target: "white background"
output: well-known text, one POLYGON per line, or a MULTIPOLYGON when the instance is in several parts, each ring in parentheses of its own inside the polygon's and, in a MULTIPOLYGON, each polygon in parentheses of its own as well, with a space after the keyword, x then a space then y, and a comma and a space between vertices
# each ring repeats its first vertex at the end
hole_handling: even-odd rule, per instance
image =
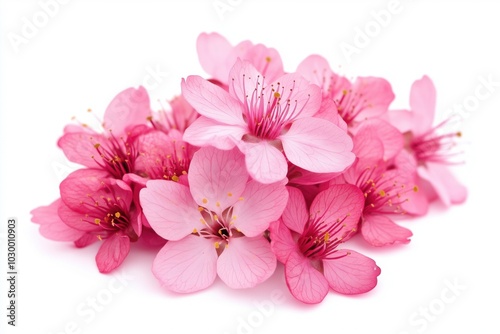
POLYGON ((214 8, 213 1, 69 1, 41 28, 16 49, 9 40, 15 33, 21 36, 25 18, 32 22, 42 9, 38 1, 0 1, 0 32, 1 238, 0 333, 102 333, 116 332, 175 333, 297 333, 313 331, 317 333, 499 333, 500 294, 498 265, 500 221, 497 214, 499 193, 498 161, 500 90, 499 7, 496 1, 401 1, 401 10, 348 62, 340 49, 341 42, 353 44, 357 29, 364 29, 373 19, 371 12, 387 8, 389 1, 283 1, 229 0, 234 6, 221 17, 214 8), (206 291, 189 295, 176 295, 162 290, 149 270, 156 251, 135 247, 115 275, 99 275, 94 260, 97 246, 81 249, 44 239, 30 220, 29 210, 57 199, 60 179, 73 169, 55 145, 64 125, 74 116, 83 119, 89 106, 100 116, 109 101, 122 89, 142 84, 152 70, 169 73, 148 86, 153 100, 170 98, 180 92, 180 79, 190 74, 204 74, 198 64, 195 46, 196 37, 203 31, 219 31, 234 44, 247 39, 274 47, 280 51, 287 71, 293 71, 302 59, 313 52, 329 58, 332 67, 351 77, 371 75, 385 77, 391 82, 396 95, 395 107, 407 107, 411 83, 426 73, 433 79, 438 91, 438 114, 442 119, 455 104, 472 103, 462 125, 466 164, 458 168, 457 173, 470 190, 466 204, 446 210, 435 204, 427 217, 402 223, 414 232, 412 242, 406 246, 378 249, 370 248, 360 240, 354 240, 350 246, 372 257, 382 269, 378 285, 371 293, 349 298, 331 292, 320 306, 304 306, 293 300, 285 285, 281 265, 270 280, 256 288, 244 291, 230 290, 219 280, 206 291), (12 216, 18 218, 19 270, 18 327, 6 326, 6 269, 5 230, 7 219, 12 216), (497 83, 488 97, 474 100, 475 89, 488 77, 497 83), (455 294, 449 290, 446 295, 454 302, 444 303, 440 294, 447 288, 447 281, 463 287, 455 294), (96 297, 106 304, 94 315, 86 302, 96 297), (426 320, 418 313, 430 307, 432 320, 426 320), (273 294, 281 294, 282 299, 269 307, 273 294), (266 303, 269 312, 259 310, 255 303, 266 303), (119 273, 127 279, 122 282, 114 277, 119 273))

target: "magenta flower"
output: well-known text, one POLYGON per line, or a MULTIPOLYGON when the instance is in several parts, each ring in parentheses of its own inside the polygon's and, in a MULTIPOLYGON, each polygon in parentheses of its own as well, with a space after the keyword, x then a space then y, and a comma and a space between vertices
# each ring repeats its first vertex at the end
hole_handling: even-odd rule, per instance
POLYGON ((201 33, 197 40, 197 48, 199 60, 201 65, 206 72, 212 76, 211 81, 226 89, 230 82, 228 76, 234 64, 238 58, 250 63, 264 76, 271 82, 285 74, 281 58, 278 52, 273 48, 269 48, 261 44, 254 44, 248 40, 241 42, 236 46, 232 46, 224 37, 217 33, 201 33))
POLYGON ((333 100, 337 106, 339 114, 349 126, 354 126, 362 121, 382 115, 388 111, 388 107, 395 97, 389 82, 383 78, 369 77, 358 77, 352 84, 348 79, 337 74, 332 71, 326 59, 318 55, 311 55, 304 60, 297 68, 297 72, 313 83, 322 88, 323 98, 333 100))
POLYGON ((410 96, 410 112, 403 110, 392 110, 389 115, 391 122, 397 126, 401 131, 407 133, 407 148, 416 161, 418 175, 423 180, 434 190, 445 205, 458 204, 463 203, 467 196, 467 190, 454 176, 447 166, 453 164, 452 160, 458 153, 456 149, 456 140, 461 136, 461 132, 446 132, 445 124, 449 121, 445 121, 433 127, 436 102, 436 90, 430 78, 425 76, 413 83, 410 96))
MULTIPOLYGON (((60 184, 61 202, 58 208, 58 215, 61 221, 70 228, 84 234, 74 243, 79 247, 84 247, 98 240, 103 241, 96 256, 96 261, 99 271, 105 273, 111 271, 120 265, 128 254, 130 249, 130 242, 136 241, 141 233, 141 226, 137 223, 135 208, 132 204, 132 190, 125 182, 108 177, 107 172, 94 169, 80 169, 71 174, 60 184)), ((40 210, 34 213, 39 214, 40 210)))
POLYGON ((265 78, 249 63, 238 60, 231 71, 229 93, 198 76, 190 76, 182 82, 182 91, 185 98, 202 116, 187 129, 184 135, 184 140, 194 145, 201 146, 211 145, 220 149, 228 150, 236 146, 244 153, 247 170, 254 179, 262 183, 273 183, 284 179, 287 172, 287 159, 295 165, 315 173, 328 173, 344 171, 354 160, 351 138, 342 129, 330 122, 312 117, 319 109, 321 102, 321 93, 319 87, 308 83, 297 74, 286 74, 273 83, 267 84, 265 78))
POLYGON ((263 234, 271 222, 281 215, 288 199, 288 194, 283 182, 265 185, 249 179, 243 160, 243 155, 236 149, 223 151, 208 147, 201 149, 194 154, 188 174, 189 187, 183 184, 159 180, 148 181, 140 196, 145 215, 154 230, 161 236, 169 241, 161 250, 154 261, 152 270, 157 279, 169 290, 185 293, 197 291, 210 286, 218 275, 230 288, 246 288, 254 286, 269 278, 276 268, 276 259, 268 241, 263 234))
POLYGON ((343 294, 358 294, 366 292, 372 289, 376 286, 380 269, 373 260, 352 250, 344 249, 337 249, 339 245, 344 242, 355 232, 364 204, 363 194, 355 186, 345 184, 334 185, 318 194, 308 210, 302 193, 298 189, 289 187, 289 200, 281 219, 271 224, 270 229, 271 245, 279 261, 285 264, 285 274, 287 286, 294 297, 302 302, 311 304, 321 302, 325 297, 330 289, 343 294))
POLYGON ((87 167, 100 169, 106 171, 115 178, 120 179, 126 174, 134 171, 134 163, 138 153, 136 147, 132 144, 134 137, 147 130, 146 123, 151 113, 148 94, 142 86, 137 89, 131 88, 125 90, 117 95, 108 106, 104 115, 103 127, 107 133, 99 133, 91 129, 87 125, 77 126, 67 126, 64 134, 58 141, 59 146, 70 161, 81 164, 87 167))

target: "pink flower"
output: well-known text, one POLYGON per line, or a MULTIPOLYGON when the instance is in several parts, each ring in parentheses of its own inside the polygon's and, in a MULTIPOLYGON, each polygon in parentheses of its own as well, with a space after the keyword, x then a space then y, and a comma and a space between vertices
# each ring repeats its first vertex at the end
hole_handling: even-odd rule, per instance
MULTIPOLYGON (((74 230, 84 234, 74 243, 79 247, 84 247, 98 240, 103 241, 96 256, 96 261, 99 271, 105 273, 111 271, 120 265, 128 254, 130 249, 130 243, 137 240, 142 228, 137 222, 135 208, 132 204, 132 189, 124 181, 109 178, 107 172, 94 169, 80 169, 71 174, 60 184, 61 200, 57 210, 61 221, 69 227, 72 232, 74 230)), ((35 213, 40 214, 40 209, 35 213)))
POLYGON ((217 275, 231 288, 246 288, 255 286, 270 277, 276 266, 276 259, 267 240, 263 234, 271 222, 281 215, 288 199, 288 194, 283 183, 262 184, 250 179, 243 162, 243 155, 236 149, 223 151, 208 147, 195 152, 188 174, 189 187, 183 184, 159 180, 150 180, 141 192, 140 197, 144 212, 153 229, 162 237, 169 240, 159 253, 153 263, 153 273, 166 288, 173 291, 185 293, 197 291, 211 286, 217 275))
POLYGON ((294 297, 303 302, 311 304, 321 302, 327 294, 330 288, 335 291, 344 294, 357 294, 369 291, 376 286, 380 269, 373 260, 352 250, 344 249, 337 249, 339 245, 345 241, 355 232, 364 204, 363 194, 354 185, 334 185, 318 194, 312 203, 308 212, 304 198, 299 189, 289 187, 289 201, 280 220, 272 223, 270 227, 271 245, 279 261, 285 263, 285 274, 287 286, 294 297))
POLYGON ((170 109, 163 108, 155 113, 149 118, 151 123, 156 130, 160 130, 168 134, 172 129, 183 133, 187 127, 193 123, 199 116, 199 115, 189 103, 181 96, 177 96, 169 102, 170 109))
POLYGON ((349 126, 353 126, 367 119, 377 117, 386 113, 390 104, 394 99, 394 95, 390 83, 384 79, 373 77, 359 77, 352 83, 346 78, 336 74, 331 69, 326 59, 318 55, 311 55, 304 60, 297 68, 297 72, 313 83, 321 87, 323 94, 323 98, 333 100, 337 106, 339 114, 349 126))
POLYGON ((284 179, 287 172, 287 159, 295 165, 315 173, 329 173, 342 171, 355 160, 352 151, 352 141, 345 131, 327 121, 312 117, 319 109, 321 102, 321 93, 319 87, 308 83, 297 74, 286 74, 273 83, 268 84, 263 76, 249 63, 238 60, 231 71, 229 93, 217 86, 197 76, 190 76, 182 82, 182 91, 185 98, 202 116, 187 129, 183 139, 194 145, 201 146, 210 145, 227 151, 237 145, 244 154, 247 170, 254 179, 262 183, 273 183, 284 179))
POLYGON ((455 150, 457 138, 461 136, 460 132, 443 133, 448 120, 433 126, 436 103, 436 90, 430 78, 425 76, 413 83, 410 95, 410 111, 402 110, 392 110, 389 115, 391 122, 397 126, 401 131, 407 133, 407 148, 412 154, 416 162, 418 175, 431 186, 445 205, 458 204, 463 203, 467 196, 467 190, 452 174, 447 165, 453 164, 452 159, 459 153, 455 150))
POLYGON ((149 98, 143 86, 136 89, 130 88, 117 95, 108 106, 104 115, 103 128, 108 132, 101 134, 91 129, 84 124, 80 127, 74 125, 66 127, 64 135, 59 139, 58 144, 70 161, 81 164, 87 167, 100 169, 106 171, 115 178, 120 179, 126 174, 134 171, 134 163, 137 156, 137 149, 132 143, 134 138, 148 129, 145 125, 150 114, 149 98))
POLYGON ((273 48, 268 48, 261 44, 254 45, 251 41, 244 41, 233 47, 224 37, 217 33, 201 33, 197 40, 197 48, 199 60, 201 65, 206 72, 212 76, 211 81, 223 87, 227 87, 229 83, 228 76, 234 64, 238 58, 251 63, 270 83, 284 74, 283 66, 281 58, 278 52, 273 48))

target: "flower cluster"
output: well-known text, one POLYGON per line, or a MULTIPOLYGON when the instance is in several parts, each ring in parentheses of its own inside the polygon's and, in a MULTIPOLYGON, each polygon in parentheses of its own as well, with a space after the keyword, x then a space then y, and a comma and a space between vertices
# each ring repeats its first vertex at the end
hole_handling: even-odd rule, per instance
POLYGON ((49 205, 32 210, 33 222, 40 224, 40 234, 52 240, 73 242, 79 248, 99 241, 100 246, 95 259, 100 272, 107 273, 121 265, 134 243, 139 242, 162 247, 152 265, 152 273, 167 290, 184 293, 206 289, 218 277, 230 288, 250 288, 267 280, 274 272, 278 262, 283 263, 287 287, 293 296, 304 303, 320 303, 330 290, 343 294, 360 294, 375 288, 381 270, 372 259, 343 245, 358 233, 369 244, 377 247, 409 242, 413 232, 397 223, 399 217, 426 215, 430 201, 438 199, 447 206, 465 201, 466 189, 451 175, 448 166, 456 162, 458 132, 447 131, 447 121, 433 126, 436 94, 432 81, 425 75, 411 86, 408 111, 390 109, 394 95, 389 81, 375 77, 361 77, 351 80, 334 72, 322 56, 312 55, 303 60, 294 72, 285 72, 280 55, 275 49, 246 41, 234 46, 217 33, 203 34, 197 40, 198 59, 210 78, 193 75, 181 80, 181 95, 169 102, 169 107, 153 113, 147 93, 143 87, 126 89, 114 98, 105 111, 100 130, 93 129, 84 123, 68 125, 57 143, 68 159, 85 167, 70 174, 60 185, 60 198, 49 205))

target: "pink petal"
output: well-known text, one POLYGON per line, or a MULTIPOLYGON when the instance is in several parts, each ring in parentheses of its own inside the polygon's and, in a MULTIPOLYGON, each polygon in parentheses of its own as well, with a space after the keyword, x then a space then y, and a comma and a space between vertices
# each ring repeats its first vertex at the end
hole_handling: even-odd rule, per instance
POLYGON ((298 250, 297 244, 293 239, 291 232, 281 220, 279 220, 271 223, 269 228, 270 232, 271 243, 271 247, 278 260, 282 263, 286 263, 289 255, 293 252, 298 250))
POLYGON ((95 133, 89 133, 81 131, 82 132, 70 132, 66 133, 59 139, 57 144, 63 151, 68 160, 92 168, 100 168, 93 157, 100 158, 94 144, 97 143, 103 143, 107 141, 103 136, 95 133))
POLYGON ((359 122, 366 120, 365 119, 379 116, 387 112, 389 106, 395 97, 390 84, 388 81, 382 78, 372 77, 358 77, 352 87, 352 91, 359 96, 362 101, 362 111, 354 119, 359 122))
POLYGON ((349 89, 351 85, 347 79, 336 74, 332 71, 326 59, 318 55, 311 55, 301 62, 296 71, 312 83, 317 85, 322 88, 324 94, 331 93, 336 97, 337 93, 341 93, 345 89, 349 89))
POLYGON ((372 119, 362 122, 356 133, 362 132, 366 132, 371 133, 373 137, 378 138, 382 142, 384 151, 383 159, 387 160, 391 159, 401 152, 403 148, 404 144, 403 135, 398 129, 386 122, 378 119, 372 119))
POLYGON ((382 215, 366 215, 361 225, 361 231, 364 239, 372 245, 378 247, 397 243, 401 243, 405 244, 410 242, 409 238, 413 235, 410 230, 396 224, 390 219, 382 215))
POLYGON ((97 234, 91 233, 84 233, 79 239, 74 241, 75 246, 78 248, 82 248, 94 243, 99 240, 96 235, 97 234))
POLYGON ((241 195, 246 185, 249 178, 245 165, 242 153, 236 148, 229 151, 224 151, 211 147, 205 147, 196 152, 193 156, 188 175, 191 194, 197 204, 219 214, 224 210, 235 203, 241 195))
POLYGON ((59 199, 46 206, 41 206, 31 211, 32 216, 31 221, 40 225, 40 234, 48 239, 59 241, 73 241, 77 240, 83 236, 84 232, 75 229, 65 224, 60 218, 58 214, 58 209, 60 205, 64 205, 60 199, 59 199))
POLYGON ((365 168, 372 167, 382 160, 384 155, 384 145, 381 139, 372 131, 364 131, 362 130, 357 132, 353 139, 354 146, 353 151, 356 156, 359 160, 354 169, 356 173, 362 172, 365 168))
POLYGON ((245 189, 241 195, 240 200, 233 205, 233 214, 236 218, 233 220, 235 228, 239 229, 246 237, 254 237, 260 235, 268 228, 270 223, 278 219, 281 215, 287 203, 288 197, 288 193, 286 188, 284 182, 279 182, 271 184, 262 184, 256 181, 252 180, 247 184, 245 189))
POLYGON ((247 50, 241 58, 252 63, 259 72, 264 76, 265 76, 267 81, 271 82, 284 74, 283 64, 280 56, 277 50, 273 48, 269 48, 261 44, 258 44, 247 49, 247 50))
POLYGON ((421 79, 414 82, 411 88, 410 99, 410 105, 413 115, 413 126, 412 128, 414 135, 419 136, 418 135, 422 134, 431 128, 434 118, 436 103, 436 91, 433 83, 428 76, 423 76, 421 79))
POLYGON ((411 191, 405 194, 405 197, 407 197, 407 201, 402 204, 401 206, 404 211, 410 214, 420 216, 427 214, 429 207, 429 201, 424 191, 421 191, 422 187, 418 186, 419 191, 415 192, 416 191, 411 191))
POLYGON ((147 122, 147 117, 151 114, 149 97, 147 91, 141 86, 138 88, 128 88, 117 95, 108 106, 104 115, 104 127, 113 131, 114 135, 118 136, 125 133, 126 128, 131 125, 139 124, 147 122))
POLYGON ((320 192, 313 201, 310 208, 310 212, 323 220, 328 225, 336 224, 338 221, 342 221, 343 228, 336 234, 330 236, 331 238, 340 237, 344 237, 345 233, 357 228, 358 223, 364 207, 365 199, 363 194, 360 189, 356 186, 348 184, 336 184, 331 186, 326 190, 320 192))
POLYGON ((353 163, 355 157, 352 152, 353 144, 352 140, 346 133, 333 124, 323 120, 314 118, 303 118, 295 121, 292 125, 288 132, 281 136, 284 151, 289 161, 300 167, 313 172, 320 173, 340 172, 344 170, 353 163))
POLYGON ((163 286, 172 291, 182 293, 188 293, 198 291, 206 288, 214 282, 217 274, 217 253, 214 244, 211 240, 192 235, 189 235, 183 239, 176 241, 168 241, 160 251, 153 262, 152 271, 156 278, 160 281, 163 286))
POLYGON ((282 218, 284 225, 291 230, 300 234, 303 232, 305 225, 309 219, 309 213, 307 209, 305 200, 304 196, 300 190, 294 187, 287 187, 288 193, 289 193, 288 202, 284 211, 282 218))
POLYGON ((121 264, 128 254, 130 249, 130 239, 126 236, 116 233, 115 233, 109 238, 104 240, 96 256, 96 261, 98 268, 101 273, 107 273, 118 267, 121 264))
POLYGON ((197 51, 200 64, 204 70, 214 78, 222 82, 227 81, 227 69, 223 66, 224 60, 224 56, 229 54, 232 49, 231 45, 224 37, 217 33, 201 33, 198 37, 196 47, 197 45, 197 51))
POLYGON ((324 275, 330 286, 334 291, 348 295, 364 293, 373 289, 377 284, 377 278, 380 274, 381 270, 372 259, 351 250, 344 249, 338 251, 335 256, 344 256, 340 258, 328 260, 323 260, 324 275))
MULTIPOLYGON (((58 210, 58 214, 61 220, 69 227, 76 230, 84 232, 91 232, 100 231, 101 227, 93 223, 84 221, 85 217, 86 218, 84 213, 76 211, 72 209, 63 203, 63 204, 59 206, 58 210)), ((92 221, 95 218, 91 217, 88 221, 92 221)))
POLYGON ((346 122, 342 118, 338 112, 338 108, 333 99, 327 97, 323 99, 320 108, 314 116, 316 118, 324 119, 332 123, 337 126, 342 130, 347 133, 348 129, 346 122))
POLYGON ((329 290, 328 282, 323 275, 311 265, 310 261, 301 254, 297 252, 292 252, 285 264, 285 275, 287 286, 294 297, 300 301, 309 304, 313 304, 321 302, 325 297, 329 290))
POLYGON ((243 105, 235 99, 227 92, 218 86, 211 83, 199 76, 188 76, 186 80, 183 79, 181 85, 183 97, 195 108, 197 112, 203 116, 207 117, 224 124, 231 125, 238 125, 243 126, 245 123, 242 116, 244 112, 243 105))
POLYGON ((460 183, 449 169, 449 167, 441 164, 428 162, 426 165, 418 168, 418 172, 419 176, 428 181, 436 192, 441 200, 446 206, 450 206, 452 204, 461 204, 467 199, 467 188, 460 183))
POLYGON ((198 206, 192 197, 188 187, 171 181, 161 180, 151 180, 147 182, 147 187, 142 189, 140 193, 140 201, 145 215, 149 223, 157 234, 168 240, 179 240, 191 233, 196 226, 200 224, 201 215, 197 209, 198 206))
POLYGON ((285 179, 287 171, 287 163, 283 154, 275 147, 266 141, 262 141, 255 143, 240 143, 240 148, 245 155, 245 161, 247 169, 252 178, 259 182, 267 184, 277 182, 285 179))
POLYGON ((217 272, 222 281, 231 288, 237 289, 253 287, 265 281, 274 273, 276 266, 276 258, 271 249, 270 243, 262 236, 253 238, 245 237, 235 238, 231 238, 226 248, 224 249, 217 262, 217 272))
POLYGON ((244 127, 231 125, 222 124, 209 118, 201 116, 187 128, 183 136, 183 140, 193 145, 201 147, 210 146, 225 150, 232 149, 238 141, 240 141, 247 131, 244 127))
POLYGON ((386 115, 386 119, 401 132, 404 133, 412 130, 415 124, 414 116, 412 112, 408 110, 389 110, 386 115))

